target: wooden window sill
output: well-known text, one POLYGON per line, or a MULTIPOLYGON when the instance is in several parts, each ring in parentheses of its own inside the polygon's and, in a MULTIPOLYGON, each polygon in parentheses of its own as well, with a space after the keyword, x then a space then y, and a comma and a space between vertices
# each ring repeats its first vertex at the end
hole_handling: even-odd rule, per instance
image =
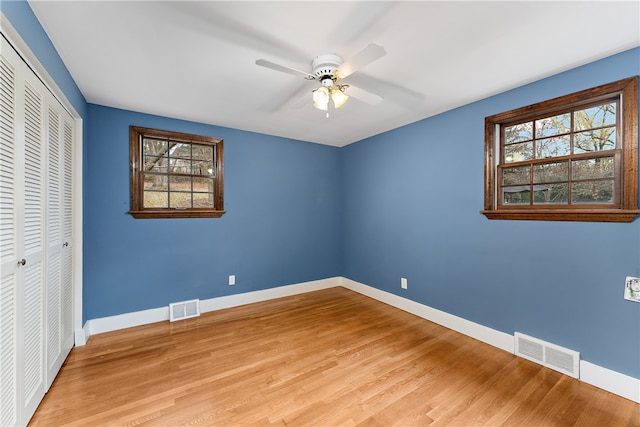
POLYGON ((538 209, 534 210, 528 209, 510 209, 506 210, 485 210, 479 211, 489 219, 508 220, 536 220, 559 221, 605 222, 631 222, 640 214, 640 210, 606 209, 538 209))
POLYGON ((227 211, 222 211, 206 209, 188 209, 183 210, 179 209, 164 209, 162 210, 148 210, 138 211, 132 210, 128 212, 132 216, 137 219, 166 218, 220 218, 227 211))

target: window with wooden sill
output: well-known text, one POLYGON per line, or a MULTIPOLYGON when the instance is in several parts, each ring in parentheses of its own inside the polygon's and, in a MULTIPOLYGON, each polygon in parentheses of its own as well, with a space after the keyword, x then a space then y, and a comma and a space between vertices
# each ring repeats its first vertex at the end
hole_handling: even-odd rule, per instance
POLYGON ((223 139, 162 130, 130 126, 130 177, 131 207, 129 213, 135 218, 218 218, 224 214, 223 189, 223 139))
POLYGON ((638 208, 638 76, 630 78, 491 116, 485 118, 485 183, 484 187, 485 207, 481 212, 490 219, 621 222, 632 222, 640 212, 638 208))

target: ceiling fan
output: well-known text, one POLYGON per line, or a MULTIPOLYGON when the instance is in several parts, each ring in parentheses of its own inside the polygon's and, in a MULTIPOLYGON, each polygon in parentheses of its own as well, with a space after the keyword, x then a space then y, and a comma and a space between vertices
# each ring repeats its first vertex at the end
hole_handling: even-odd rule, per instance
POLYGON ((311 63, 312 71, 308 72, 302 71, 263 59, 259 59, 255 61, 257 65, 307 79, 320 82, 320 87, 312 91, 312 98, 314 107, 326 112, 328 118, 331 105, 336 109, 344 105, 350 96, 372 105, 378 104, 383 98, 378 95, 352 85, 343 83, 342 80, 365 66, 386 55, 385 48, 376 44, 372 43, 346 61, 336 54, 322 54, 315 57, 311 63))

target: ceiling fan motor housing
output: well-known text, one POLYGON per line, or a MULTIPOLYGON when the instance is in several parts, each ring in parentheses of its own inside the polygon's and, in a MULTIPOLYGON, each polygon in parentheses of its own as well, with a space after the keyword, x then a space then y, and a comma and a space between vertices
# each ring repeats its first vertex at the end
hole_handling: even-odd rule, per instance
POLYGON ((320 81, 324 80, 328 78, 332 79, 332 80, 336 78, 335 72, 339 66, 343 63, 343 59, 339 56, 334 54, 323 54, 316 57, 312 62, 312 67, 313 73, 320 81))

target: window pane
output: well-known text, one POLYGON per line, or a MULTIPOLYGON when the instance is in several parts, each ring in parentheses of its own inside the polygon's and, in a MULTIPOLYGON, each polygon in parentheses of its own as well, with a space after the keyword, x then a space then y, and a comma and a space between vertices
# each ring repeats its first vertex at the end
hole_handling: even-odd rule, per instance
POLYGON ((639 75, 573 93, 484 117, 484 208, 482 212, 488 219, 603 222, 630 222, 640 218, 638 207, 640 196, 637 179, 640 167, 637 157, 639 140, 637 134, 639 75), (525 183, 526 171, 510 168, 530 165, 530 181, 525 183), (533 159, 525 159, 530 141, 533 147, 533 159))
POLYGON ((512 144, 518 142, 525 141, 533 139, 533 122, 529 122, 506 127, 504 129, 504 136, 505 144, 512 144))
POLYGON ((616 148, 616 131, 615 127, 609 127, 600 129, 576 133, 574 137, 574 153, 582 153, 602 151, 607 150, 611 150, 616 148))
POLYGON ((169 192, 170 208, 188 208, 192 207, 191 202, 191 192, 176 192, 172 191, 169 192))
POLYGON ((535 121, 536 133, 536 138, 544 137, 567 133, 571 130, 571 113, 566 113, 557 116, 540 119, 535 121))
POLYGON ((153 155, 162 156, 167 154, 168 144, 166 140, 161 140, 149 138, 143 138, 143 155, 153 155))
POLYGON ((570 154, 570 139, 569 135, 563 135, 563 136, 540 139, 536 141, 536 158, 540 159, 556 157, 568 155, 570 154))
POLYGON ((209 176, 213 176, 213 163, 208 161, 194 161, 192 167, 192 175, 209 176))
POLYGON ((596 178, 610 178, 614 177, 614 157, 605 157, 603 158, 581 160, 574 160, 572 163, 572 179, 576 180, 596 178))
POLYGON ((502 185, 526 184, 530 184, 530 166, 522 166, 506 168, 502 169, 502 185))
POLYGON ((568 181, 568 161, 563 162, 560 162, 534 165, 533 172, 533 183, 542 183, 562 181, 568 181))
POLYGON ((144 193, 143 208, 168 208, 168 192, 146 191, 145 189, 144 193))
POLYGON ((191 177, 179 176, 170 176, 170 191, 191 191, 191 177))
POLYGON ((224 212, 223 193, 223 140, 218 138, 133 126, 129 126, 129 148, 131 164, 130 172, 131 198, 131 207, 129 213, 135 218, 190 218, 194 217, 219 218, 224 212), (196 207, 194 210, 194 194, 196 207))
POLYGON ((568 183, 562 183, 560 184, 534 185, 534 199, 533 204, 568 204, 568 183))
POLYGON ((213 162, 213 147, 209 146, 193 144, 192 147, 192 158, 195 160, 203 160, 213 162))
POLYGON ((533 159, 533 152, 532 148, 533 146, 533 142, 528 142, 524 143, 520 143, 505 146, 505 163, 511 163, 529 160, 533 159))
POLYGON ((213 207, 213 193, 193 193, 193 208, 209 208, 213 207))
POLYGON ((600 180, 598 181, 594 181, 573 183, 571 188, 572 190, 572 203, 577 204, 602 203, 614 203, 614 180, 600 180))
POLYGON ((530 186, 524 186, 506 187, 502 189, 502 204, 509 205, 530 205, 530 186))
POLYGON ((172 158, 168 161, 170 161, 170 168, 169 172, 177 174, 191 174, 191 161, 184 159, 178 159, 172 158))
POLYGON ((170 157, 187 159, 191 159, 191 144, 185 143, 180 143, 172 142, 170 151, 169 155, 170 157))
POLYGON ((144 190, 164 191, 168 190, 168 175, 163 175, 145 174, 144 177, 144 190))
POLYGON ((213 179, 209 178, 202 178, 194 177, 193 180, 193 191, 196 192, 208 192, 212 193, 213 191, 213 179))
POLYGON ((166 173, 167 171, 168 157, 145 156, 144 171, 151 171, 155 172, 166 173))
POLYGON ((616 124, 616 103, 609 103, 577 111, 574 114, 574 130, 578 131, 583 130, 606 126, 611 126, 616 124))

